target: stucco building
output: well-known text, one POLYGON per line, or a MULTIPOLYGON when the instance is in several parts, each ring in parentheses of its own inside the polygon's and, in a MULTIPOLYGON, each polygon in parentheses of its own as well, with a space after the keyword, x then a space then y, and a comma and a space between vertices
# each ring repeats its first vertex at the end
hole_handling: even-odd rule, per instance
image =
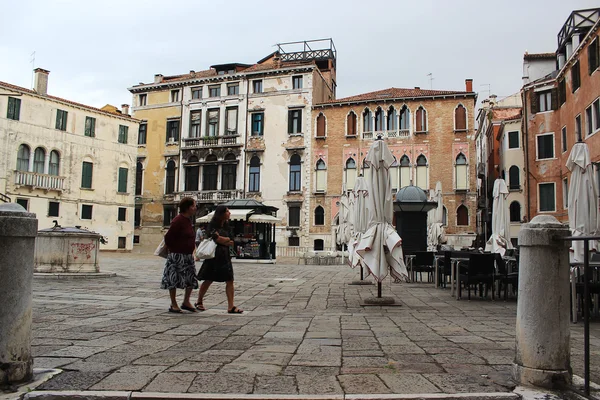
POLYGON ((397 161, 391 170, 393 191, 411 184, 418 186, 428 192, 435 189, 436 182, 441 181, 442 185, 445 223, 448 242, 457 246, 471 245, 475 238, 476 192, 474 108, 477 96, 472 89, 472 80, 466 79, 465 91, 452 91, 392 88, 329 101, 315 105, 312 114, 312 123, 314 127, 310 168, 313 175, 309 213, 310 227, 309 244, 312 248, 322 241, 332 246, 332 227, 338 208, 337 203, 343 189, 352 190, 357 177, 366 166, 363 161, 374 139, 382 135, 397 161))
POLYGON ((139 122, 128 115, 128 106, 124 104, 122 112, 109 105, 99 109, 47 94, 49 71, 38 68, 35 72, 35 91, 0 81, 0 192, 2 199, 18 203, 37 216, 39 229, 53 227, 55 222, 62 226, 81 226, 101 234, 107 242, 101 245, 101 250, 132 250, 134 238, 134 178, 133 174, 137 153, 137 135, 139 122))
MULTIPOLYGON (((570 181, 570 173, 565 165, 573 144, 580 140, 588 144, 591 158, 595 165, 595 178, 600 185, 600 78, 600 38, 598 37, 600 24, 600 9, 576 10, 570 14, 558 35, 558 46, 554 55, 554 69, 545 75, 532 77, 524 81, 523 94, 525 153, 527 164, 526 184, 527 216, 529 220, 539 214, 549 214, 564 222, 568 221, 568 189, 570 181)), ((525 62, 530 62, 525 54, 525 62)))

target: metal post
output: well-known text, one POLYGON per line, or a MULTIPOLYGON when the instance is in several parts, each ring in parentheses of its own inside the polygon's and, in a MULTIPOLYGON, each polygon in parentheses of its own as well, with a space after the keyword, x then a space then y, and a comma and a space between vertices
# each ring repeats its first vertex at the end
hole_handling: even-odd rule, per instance
POLYGON ((376 297, 381 298, 382 296, 382 284, 379 280, 378 285, 378 296, 376 297))
POLYGON ((589 240, 584 240, 584 313, 584 381, 584 389, 586 396, 590 396, 590 372, 589 368, 590 360, 589 347, 590 343, 589 336, 589 319, 590 297, 588 281, 591 276, 589 268, 589 240))

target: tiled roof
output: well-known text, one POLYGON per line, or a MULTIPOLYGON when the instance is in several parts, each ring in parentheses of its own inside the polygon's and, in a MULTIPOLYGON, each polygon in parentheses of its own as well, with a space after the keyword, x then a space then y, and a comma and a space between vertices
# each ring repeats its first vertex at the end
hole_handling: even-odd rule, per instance
POLYGON ((525 53, 524 56, 524 60, 537 59, 553 59, 557 56, 556 55, 555 53, 525 53))
POLYGON ((0 81, 0 86, 10 90, 13 90, 46 98, 69 104, 75 106, 88 109, 96 112, 108 115, 115 116, 132 120, 136 121, 138 120, 128 115, 124 115, 120 113, 114 113, 94 107, 75 102, 62 98, 50 95, 39 95, 36 91, 7 83, 0 81))
POLYGON ((496 108, 492 109, 493 119, 500 120, 508 120, 520 118, 522 114, 522 109, 523 108, 519 107, 509 108, 496 108))
POLYGON ((392 88, 366 93, 330 101, 322 104, 354 102, 358 102, 374 100, 380 100, 400 98, 427 97, 449 95, 475 95, 471 92, 457 91, 427 90, 421 89, 392 88))
POLYGON ((212 69, 209 70, 197 71, 192 74, 192 73, 170 76, 163 76, 162 82, 180 81, 187 80, 195 78, 202 78, 214 76, 218 76, 216 70, 212 69))

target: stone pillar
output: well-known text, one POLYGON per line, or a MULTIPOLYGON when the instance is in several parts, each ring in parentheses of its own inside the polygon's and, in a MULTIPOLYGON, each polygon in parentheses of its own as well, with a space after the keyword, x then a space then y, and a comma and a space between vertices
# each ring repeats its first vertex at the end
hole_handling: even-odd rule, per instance
POLYGON ((561 388, 570 383, 571 377, 570 357, 569 280, 569 257, 568 250, 570 242, 555 239, 571 235, 569 228, 550 215, 539 215, 532 219, 530 223, 523 225, 519 235, 520 252, 516 334, 516 355, 514 369, 515 380, 523 384, 553 389, 561 388))
POLYGON ((31 380, 33 369, 33 359, 31 351, 32 295, 32 284, 34 261, 34 251, 38 222, 34 214, 28 212, 17 203, 0 204, 0 301, 2 308, 0 315, 0 386, 31 380))

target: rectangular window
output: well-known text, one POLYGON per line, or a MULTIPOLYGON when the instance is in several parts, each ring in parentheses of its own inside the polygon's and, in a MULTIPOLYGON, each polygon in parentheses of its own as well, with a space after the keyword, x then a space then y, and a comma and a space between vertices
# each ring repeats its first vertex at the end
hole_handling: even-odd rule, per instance
POLYGON ((200 87, 195 87, 191 89, 192 99, 201 99, 202 97, 202 88, 200 87))
POLYGON ((302 110, 289 110, 288 113, 288 133, 291 134, 297 134, 302 132, 302 122, 301 124, 302 116, 302 110))
POLYGON ((577 115, 575 119, 575 142, 580 141, 582 140, 581 131, 581 115, 577 115))
POLYGON ((169 142, 176 142, 179 140, 180 120, 176 119, 178 120, 168 120, 167 123, 166 141, 169 142))
POLYGON ((226 110, 226 130, 225 134, 228 135, 236 135, 237 133, 237 122, 238 108, 236 107, 228 107, 226 110))
POLYGON ((541 92, 537 93, 538 98, 538 102, 539 112, 549 111, 552 110, 551 91, 543 91, 545 92, 541 92))
POLYGON ((121 193, 127 193, 128 168, 119 168, 118 173, 118 192, 121 193))
POLYGON ((589 106, 585 111, 586 119, 585 123, 586 127, 586 136, 588 136, 592 134, 594 130, 593 125, 593 117, 592 106, 589 106))
POLYGON ((16 203, 20 205, 26 210, 28 210, 29 199, 18 198, 16 199, 16 203))
POLYGON ((565 78, 562 78, 558 83, 558 100, 560 106, 566 102, 566 83, 565 78))
POLYGON ((251 135, 254 136, 263 136, 264 130, 264 112, 259 112, 257 113, 252 113, 251 120, 252 130, 251 135))
POLYGON ((167 227, 170 226, 171 222, 175 217, 177 214, 177 206, 175 205, 163 205, 163 226, 167 227))
POLYGON ((64 131, 66 131, 68 112, 63 110, 57 109, 56 123, 55 128, 64 131))
POLYGON ((293 247, 299 247, 300 245, 300 238, 296 236, 294 237, 293 238, 292 236, 288 238, 288 246, 293 247))
POLYGON ((580 86, 580 66, 579 61, 576 61, 572 66, 571 72, 572 92, 574 93, 580 86))
POLYGON ((178 102, 179 100, 179 90, 171 90, 171 102, 178 102))
POLYGON ((561 136, 562 146, 561 148, 563 153, 567 151, 567 130, 566 126, 562 128, 561 132, 561 136))
POLYGON ((118 248, 121 249, 125 249, 126 247, 126 237, 118 237, 118 248))
POLYGON ((120 125, 119 124, 119 128, 118 141, 120 143, 127 144, 128 142, 128 126, 120 125))
POLYGON ((124 207, 119 207, 118 210, 118 221, 126 221, 126 213, 127 209, 124 207))
POLYGON ((234 95, 238 95, 239 93, 239 83, 232 83, 227 85, 227 93, 229 96, 234 95))
POLYGON ((300 205, 290 205, 288 209, 288 226, 293 227, 300 227, 300 205))
POLYGON ((219 135, 219 119, 220 109, 210 109, 207 113, 206 136, 214 137, 219 135))
POLYGON ((147 104, 147 94, 140 94, 138 97, 138 105, 141 106, 146 106, 147 104))
POLYGON ((562 184, 563 188, 563 205, 564 209, 567 209, 568 207, 568 193, 569 189, 568 182, 568 178, 563 178, 562 184))
POLYGON ((20 115, 21 99, 16 98, 12 97, 8 97, 8 101, 7 118, 13 120, 18 120, 20 119, 20 115))
POLYGON ((517 131, 510 131, 512 132, 508 132, 508 144, 509 149, 512 149, 519 148, 519 132, 517 131))
POLYGON ((199 138, 201 135, 201 116, 202 110, 197 110, 199 111, 192 111, 190 114, 190 128, 189 137, 192 138, 199 138))
POLYGON ((48 206, 48 216, 51 217, 59 217, 60 202, 49 201, 48 206))
POLYGON ((303 77, 301 76, 294 76, 292 77, 293 89, 302 89, 303 85, 303 77))
POLYGON ((135 244, 139 244, 140 242, 140 236, 138 235, 134 235, 133 239, 133 243, 135 244))
POLYGON ((91 189, 92 187, 93 165, 93 163, 87 162, 83 162, 82 165, 82 179, 81 186, 82 188, 91 189))
POLYGON ((552 212, 556 211, 555 204, 555 183, 541 183, 538 185, 539 189, 539 212, 552 212))
POLYGON ((134 215, 134 226, 136 227, 140 227, 141 225, 141 218, 142 206, 138 204, 138 205, 135 206, 134 215))
POLYGON ((93 205, 82 205, 81 210, 81 219, 91 220, 92 218, 93 205))
POLYGON ((538 160, 554 158, 554 134, 542 134, 537 136, 537 158, 538 160))
POLYGON ((209 97, 213 98, 214 97, 220 97, 220 85, 215 85, 217 86, 209 86, 209 97))
POLYGON ((92 117, 86 116, 85 125, 84 135, 90 137, 95 137, 95 128, 96 118, 92 117))
POLYGON ((252 82, 253 86, 253 93, 262 93, 263 91, 262 80, 255 80, 252 82))
POLYGON ((596 99, 596 101, 594 101, 592 105, 593 113, 594 126, 593 127, 594 131, 600 129, 600 99, 596 99))
POLYGON ((600 63, 599 46, 599 42, 596 37, 589 45, 587 50, 588 54, 588 74, 591 75, 598 67, 600 63))
POLYGON ((145 145, 147 140, 147 122, 142 122, 139 127, 138 136, 138 144, 141 145, 145 145))

